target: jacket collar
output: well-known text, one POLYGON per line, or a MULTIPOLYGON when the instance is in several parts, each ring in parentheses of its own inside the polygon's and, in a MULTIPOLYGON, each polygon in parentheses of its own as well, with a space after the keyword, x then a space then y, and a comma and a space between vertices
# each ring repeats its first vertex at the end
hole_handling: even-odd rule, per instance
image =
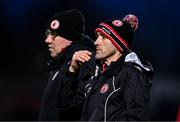
POLYGON ((94 50, 95 50, 95 46, 93 40, 91 40, 91 38, 86 35, 85 35, 80 39, 75 41, 69 46, 64 50, 65 51, 61 53, 56 57, 58 58, 52 59, 50 58, 49 62, 48 60, 48 65, 50 69, 51 70, 52 70, 59 67, 60 66, 66 62, 70 61, 74 53, 75 52, 84 48, 85 46, 87 50, 87 46, 88 47, 94 50))
POLYGON ((55 69, 59 67, 66 62, 70 60, 73 54, 72 45, 71 45, 65 49, 64 52, 60 53, 57 57, 53 59, 51 57, 50 60, 48 61, 48 65, 50 69, 51 70, 55 69))
MULTIPOLYGON (((102 75, 107 76, 117 75, 120 71, 124 63, 124 60, 128 52, 123 54, 122 55, 117 61, 111 62, 109 66, 108 65, 106 69, 102 74, 102 75)), ((102 63, 101 64, 102 66, 102 63)))

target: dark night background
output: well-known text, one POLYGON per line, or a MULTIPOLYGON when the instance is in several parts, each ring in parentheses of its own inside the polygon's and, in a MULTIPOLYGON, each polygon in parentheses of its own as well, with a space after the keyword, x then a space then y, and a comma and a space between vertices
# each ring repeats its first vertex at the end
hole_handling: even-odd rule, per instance
POLYGON ((151 108, 152 106, 151 120, 176 120, 177 109, 180 104, 180 85, 179 66, 180 58, 179 51, 180 40, 179 36, 180 30, 180 14, 179 12, 180 0, 95 0, 27 0, 5 0, 0 2, 1 18, 0 16, 1 48, 1 57, 0 59, 2 63, 1 69, 0 86, 0 120, 37 120, 41 97, 48 77, 46 65, 48 54, 47 48, 44 42, 45 36, 45 25, 48 19, 57 12, 69 9, 79 9, 84 14, 86 21, 86 32, 95 40, 94 31, 95 27, 103 20, 114 18, 121 18, 125 15, 131 13, 137 15, 139 18, 139 28, 137 31, 133 49, 140 55, 150 60, 154 67, 155 73, 153 81, 153 86, 151 90, 151 108))

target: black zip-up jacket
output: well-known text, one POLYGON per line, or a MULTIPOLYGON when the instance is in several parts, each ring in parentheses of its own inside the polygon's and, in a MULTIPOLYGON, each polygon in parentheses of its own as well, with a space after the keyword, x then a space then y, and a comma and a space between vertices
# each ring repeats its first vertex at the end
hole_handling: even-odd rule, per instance
MULTIPOLYGON (((146 65, 141 62, 135 53, 132 52, 128 54, 124 54, 118 61, 111 63, 109 67, 102 73, 97 72, 101 72, 101 68, 97 66, 96 70, 95 75, 87 80, 81 81, 79 83, 79 88, 77 91, 75 98, 74 98, 76 102, 83 102, 84 105, 81 120, 86 121, 115 121, 138 120, 149 120, 149 114, 150 104, 149 91, 151 87, 151 79, 153 76, 153 71, 152 67, 150 63, 144 62, 146 65), (84 100, 83 99, 82 95, 85 95, 84 100)), ((73 82, 72 78, 71 79, 73 82)))
POLYGON ((60 120, 67 120, 65 121, 72 120, 79 120, 79 118, 81 114, 81 110, 82 109, 71 106, 70 103, 72 101, 72 97, 74 93, 75 92, 70 92, 66 89, 73 89, 78 85, 74 82, 73 84, 70 82, 64 80, 65 72, 69 69, 69 65, 71 60, 74 53, 75 52, 79 50, 88 50, 93 53, 92 54, 92 60, 91 60, 82 66, 79 72, 76 77, 78 78, 78 80, 82 79, 86 77, 91 74, 92 71, 94 71, 95 65, 95 60, 94 56, 95 52, 95 47, 92 40, 87 36, 84 36, 82 39, 74 41, 73 42, 70 46, 66 48, 64 52, 59 55, 57 59, 53 61, 49 64, 51 68, 50 70, 50 74, 48 82, 46 87, 44 93, 42 100, 39 116, 39 120, 49 120, 53 121, 60 120))

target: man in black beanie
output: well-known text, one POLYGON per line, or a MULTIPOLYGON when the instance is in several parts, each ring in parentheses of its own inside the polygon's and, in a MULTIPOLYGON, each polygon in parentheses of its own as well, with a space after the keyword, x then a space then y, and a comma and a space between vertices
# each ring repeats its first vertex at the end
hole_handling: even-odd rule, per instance
POLYGON ((91 52, 91 59, 81 67, 76 76, 78 80, 82 80, 84 78, 89 76, 95 67, 95 62, 94 57, 95 51, 95 47, 92 40, 85 34, 85 21, 83 16, 81 12, 77 10, 73 9, 71 10, 64 11, 55 15, 48 21, 46 29, 46 36, 45 42, 48 46, 51 58, 48 64, 50 69, 50 73, 48 82, 46 87, 44 93, 42 100, 39 116, 39 120, 50 120, 52 121, 63 120, 67 121, 72 120, 79 120, 81 112, 81 108, 77 107, 71 104, 73 102, 71 98, 73 97, 76 91, 75 87, 77 86, 77 82, 72 83, 65 80, 65 73, 68 69, 73 53, 79 50, 87 50, 91 52))
MULTIPOLYGON (((80 120, 89 121, 125 121, 129 120, 133 121, 138 120, 149 120, 149 110, 150 106, 149 91, 151 87, 151 80, 153 76, 153 70, 151 64, 147 62, 140 60, 136 53, 130 50, 132 43, 134 39, 134 33, 138 26, 138 18, 132 14, 125 16, 122 20, 118 19, 110 20, 102 22, 96 29, 97 38, 95 42, 96 48, 96 55, 97 63, 95 73, 89 78, 79 83, 79 92, 77 93, 75 98, 84 95, 86 98, 84 102, 84 106, 82 115, 80 120)), ((78 64, 83 64, 90 60, 91 58, 90 52, 86 50, 82 50, 75 53, 73 56, 69 69, 68 74, 76 74, 81 65, 78 64)), ((72 83, 76 78, 72 79, 72 83)))

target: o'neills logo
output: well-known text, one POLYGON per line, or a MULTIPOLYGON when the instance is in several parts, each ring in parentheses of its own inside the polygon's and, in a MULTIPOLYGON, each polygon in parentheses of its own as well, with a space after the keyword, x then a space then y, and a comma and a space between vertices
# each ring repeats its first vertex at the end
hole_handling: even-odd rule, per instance
POLYGON ((105 84, 101 87, 100 92, 102 93, 106 93, 108 91, 109 87, 109 85, 107 84, 105 84))
POLYGON ((102 27, 102 31, 103 30, 108 34, 110 35, 111 34, 110 30, 106 29, 108 28, 102 27))
POLYGON ((58 20, 53 20, 50 25, 51 28, 53 29, 57 29, 58 28, 60 24, 58 20))

